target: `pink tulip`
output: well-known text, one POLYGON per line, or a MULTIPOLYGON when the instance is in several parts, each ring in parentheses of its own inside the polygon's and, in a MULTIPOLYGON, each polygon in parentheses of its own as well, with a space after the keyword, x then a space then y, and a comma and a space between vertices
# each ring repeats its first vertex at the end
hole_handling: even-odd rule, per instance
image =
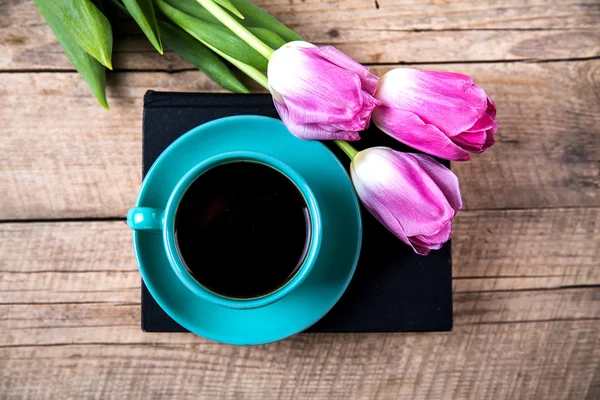
POLYGON ((358 195, 365 206, 383 225, 420 255, 427 255, 430 250, 440 249, 443 244, 452 237, 452 219, 462 207, 458 178, 451 171, 428 155, 398 152, 386 147, 374 147, 359 152, 353 159, 351 166, 351 176, 358 195))
POLYGON ((468 152, 480 153, 494 144, 494 135, 498 128, 495 121, 496 107, 482 88, 473 84, 472 78, 461 74, 442 72, 425 71, 413 69, 394 69, 385 74, 379 82, 374 96, 384 104, 373 112, 373 122, 383 131, 405 144, 438 157, 450 160, 467 161, 470 157, 468 152))
POLYGON ((268 65, 268 82, 275 106, 281 118, 291 133, 302 139, 329 140, 356 140, 360 138, 359 132, 369 127, 372 110, 381 103, 372 96, 376 88, 378 77, 370 73, 367 68, 356 62, 338 50, 331 46, 318 47, 306 42, 299 41, 288 43, 273 53, 268 65))

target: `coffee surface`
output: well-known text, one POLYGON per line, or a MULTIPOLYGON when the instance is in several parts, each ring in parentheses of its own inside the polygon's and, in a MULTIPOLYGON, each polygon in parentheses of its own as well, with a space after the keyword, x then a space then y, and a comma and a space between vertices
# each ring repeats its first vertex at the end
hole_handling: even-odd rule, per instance
POLYGON ((198 282, 215 293, 234 298, 254 298, 273 292, 286 283, 294 276, 303 263, 310 241, 311 232, 310 219, 306 201, 294 183, 282 173, 268 166, 253 162, 233 162, 214 167, 197 178, 185 193, 176 212, 175 225, 175 236, 180 255, 187 269, 198 282))

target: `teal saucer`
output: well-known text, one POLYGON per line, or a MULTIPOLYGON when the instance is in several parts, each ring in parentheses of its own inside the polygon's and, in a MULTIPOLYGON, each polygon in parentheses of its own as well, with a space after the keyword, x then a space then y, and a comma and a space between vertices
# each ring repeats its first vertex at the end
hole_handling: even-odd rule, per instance
POLYGON ((322 214, 322 244, 317 260, 305 281, 281 300, 261 308, 240 310, 228 308, 203 300, 180 281, 169 263, 160 231, 133 231, 133 243, 136 259, 143 279, 151 294, 165 312, 184 328, 196 334, 219 342, 241 345, 255 345, 277 341, 305 330, 324 316, 337 302, 349 284, 357 263, 361 245, 362 233, 359 205, 351 181, 343 166, 328 148, 317 141, 303 141, 290 134, 280 120, 256 116, 237 116, 216 120, 194 128, 171 144, 156 161, 144 179, 135 207, 150 207, 164 209, 174 187, 187 172, 203 160, 226 152, 242 150, 264 153, 281 160, 300 174, 312 189, 322 214))

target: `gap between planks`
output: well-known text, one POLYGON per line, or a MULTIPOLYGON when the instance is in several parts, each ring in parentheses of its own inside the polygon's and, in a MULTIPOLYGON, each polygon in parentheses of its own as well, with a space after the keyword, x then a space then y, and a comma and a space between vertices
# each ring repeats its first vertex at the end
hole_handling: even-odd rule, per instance
MULTIPOLYGON (((122 216, 113 216, 109 217, 86 217, 64 218, 42 218, 20 219, 0 219, 0 224, 22 224, 45 223, 68 223, 91 222, 126 222, 126 218, 122 216)), ((535 207, 513 208, 471 208, 461 211, 464 212, 475 213, 498 212, 524 212, 528 211, 532 212, 545 211, 562 211, 586 209, 596 210, 600 209, 600 206, 561 206, 559 207, 535 207)))
MULTIPOLYGON (((372 63, 366 62, 362 64, 368 67, 412 66, 431 65, 444 65, 481 64, 504 64, 527 63, 552 63, 575 62, 580 62, 600 60, 600 56, 592 56, 588 57, 581 57, 565 58, 549 59, 529 58, 505 60, 501 59, 495 60, 471 60, 437 61, 410 62, 400 61, 380 63, 372 63)), ((163 73, 174 74, 192 71, 196 71, 196 68, 158 69, 142 69, 120 68, 114 68, 110 73, 163 73)), ((77 73, 76 69, 63 69, 10 69, 0 70, 0 74, 9 74, 26 73, 30 74, 53 73, 77 73)))

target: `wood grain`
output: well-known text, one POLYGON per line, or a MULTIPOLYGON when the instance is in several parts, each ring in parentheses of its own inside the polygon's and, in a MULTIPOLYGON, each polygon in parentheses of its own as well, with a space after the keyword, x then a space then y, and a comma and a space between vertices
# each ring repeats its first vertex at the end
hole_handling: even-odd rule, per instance
MULTIPOLYGON (((460 212, 454 224, 453 258, 454 293, 467 295, 482 292, 493 294, 513 290, 534 292, 545 289, 568 290, 573 287, 600 285, 600 247, 593 245, 600 242, 600 208, 587 209, 570 209, 460 212)), ((124 221, 83 222, 7 223, 0 224, 0 303, 22 304, 37 303, 75 303, 79 301, 98 302, 137 303, 139 299, 139 277, 130 245, 131 234, 124 221)))
POLYGON ((481 29, 545 29, 590 28, 597 27, 597 18, 600 14, 600 6, 593 0, 587 0, 575 2, 557 2, 553 0, 541 0, 525 2, 517 0, 510 0, 502 2, 461 0, 457 1, 387 0, 370 1, 356 0, 339 1, 331 0, 290 0, 286 3, 278 0, 257 0, 256 3, 293 27, 300 26, 307 30, 311 27, 316 27, 332 20, 343 26, 361 26, 366 28, 408 30, 481 29))
POLYGON ((189 334, 144 334, 139 329, 139 278, 129 244, 130 232, 123 221, 82 222, 0 223, 0 357, 3 373, 0 378, 0 392, 7 398, 103 398, 117 396, 125 398, 259 398, 264 399, 319 398, 398 399, 485 398, 564 399, 598 395, 596 368, 600 357, 600 311, 598 249, 588 245, 600 241, 600 208, 578 209, 461 212, 456 220, 455 253, 455 328, 452 334, 303 334, 277 344, 248 348, 219 345, 189 334), (503 280, 522 275, 528 287, 502 288, 503 280), (481 279, 494 284, 481 288, 481 279))
MULTIPOLYGON (((217 87, 196 70, 179 73, 115 73, 110 75, 109 100, 113 110, 106 112, 94 102, 85 85, 75 73, 26 73, 0 74, 0 109, 12 111, 0 114, 0 153, 0 192, 4 194, 0 211, 0 219, 122 217, 133 203, 141 180, 141 118, 143 93, 148 89, 179 91, 216 91, 217 87)), ((500 131, 496 147, 467 163, 455 163, 453 167, 461 180, 466 209, 596 206, 600 204, 600 60, 576 62, 446 65, 436 65, 435 69, 460 71, 474 76, 500 106, 498 113, 500 131)), ((394 66, 374 68, 380 74, 394 66)))
MULTIPOLYGON (((87 291, 81 287, 82 298, 73 302, 61 302, 55 299, 48 302, 35 300, 16 303, 0 302, 0 329, 5 329, 0 338, 0 345, 50 345, 101 341, 104 330, 82 337, 75 341, 67 335, 58 333, 76 327, 103 327, 107 328, 132 327, 141 330, 139 323, 140 307, 140 291, 139 286, 136 291, 127 291, 128 295, 124 302, 114 299, 108 292, 102 301, 92 301, 87 299, 87 291)), ((459 327, 495 324, 544 322, 549 321, 600 320, 600 296, 595 285, 583 288, 538 290, 524 290, 507 293, 492 293, 478 292, 454 294, 454 327, 460 331, 459 327)), ((105 285, 96 283, 101 288, 105 285)), ((90 274, 89 278, 93 279, 94 275, 90 274)), ((30 277, 35 280, 35 274, 30 277)))
MULTIPOLYGON (((59 395, 63 398, 108 398, 115 397, 133 399, 161 398, 278 399, 310 398, 319 399, 478 399, 487 398, 510 399, 581 399, 599 394, 592 385, 600 353, 599 321, 560 321, 519 324, 481 325, 458 329, 452 334, 304 334, 272 345, 244 348, 214 344, 188 334, 144 334, 133 329, 93 329, 105 333, 103 340, 96 343, 0 347, 0 356, 5 367, 0 383, 0 388, 7 398, 51 399, 59 395)), ((67 341, 86 330, 74 328, 63 333, 67 341)))
MULTIPOLYGON (((414 63, 505 60, 538 60, 600 57, 600 30, 597 23, 600 18, 600 4, 595 1, 557 4, 548 0, 529 4, 517 0, 505 1, 500 5, 490 0, 478 2, 464 1, 378 1, 379 8, 375 8, 375 1, 297 1, 293 2, 265 1, 256 2, 298 31, 305 39, 318 44, 333 44, 361 63, 414 63)), ((32 2, 27 0, 0 0, 0 10, 4 6, 8 10, 0 19, 0 70, 69 70, 73 69, 32 2)), ((114 67, 119 70, 179 70, 192 67, 169 50, 162 57, 154 50, 134 24, 125 20, 117 20, 112 24, 115 31, 114 67)))
POLYGON ((551 288, 587 284, 600 284, 600 209, 575 208, 569 209, 495 211, 460 212, 454 224, 453 251, 454 268, 453 272, 455 292, 477 291, 496 291, 541 288, 551 288))
MULTIPOLYGON (((600 242, 600 209, 461 212, 456 220, 454 246, 454 283, 456 326, 510 320, 512 315, 523 321, 536 320, 600 317, 597 288, 600 283, 599 248, 588 244, 600 242)), ((113 306, 130 307, 131 316, 139 315, 140 281, 130 245, 130 232, 124 221, 87 222, 5 223, 0 225, 0 305, 6 308, 0 313, 13 323, 20 317, 35 324, 38 314, 28 315, 28 310, 42 310, 46 307, 56 307, 44 319, 57 318, 65 323, 63 310, 82 309, 90 323, 101 318, 101 307, 109 315, 113 306)), ((111 323, 118 323, 118 316, 111 323)))
POLYGON ((30 0, 0 0, 0 222, 0 241, 0 399, 161 399, 477 399, 600 399, 600 27, 600 1, 561 2, 554 0, 454 0, 255 0, 311 42, 334 45, 381 74, 400 64, 418 64, 420 68, 455 71, 473 75, 499 106, 500 131, 494 148, 468 163, 452 164, 459 176, 466 209, 457 216, 454 226, 454 329, 453 333, 407 334, 302 334, 272 345, 245 348, 220 345, 189 334, 147 334, 139 331, 140 279, 131 250, 130 233, 122 217, 134 201, 141 178, 141 100, 145 89, 177 91, 217 91, 217 87, 171 51, 159 56, 131 21, 115 22, 114 65, 119 72, 108 74, 110 113, 94 102, 30 0))

